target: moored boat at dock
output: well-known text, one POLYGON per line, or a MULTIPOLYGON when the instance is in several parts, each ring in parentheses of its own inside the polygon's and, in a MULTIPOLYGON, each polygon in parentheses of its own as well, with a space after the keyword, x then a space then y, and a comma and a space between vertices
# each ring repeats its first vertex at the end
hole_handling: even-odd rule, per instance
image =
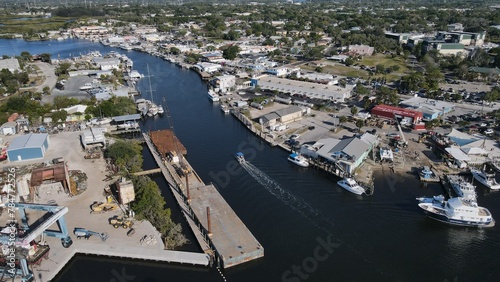
POLYGON ((223 104, 222 106, 221 104, 221 110, 225 113, 229 113, 230 111, 228 106, 223 104))
POLYGON ((360 185, 352 178, 345 178, 337 182, 338 185, 348 191, 355 194, 360 195, 364 193, 365 193, 366 189, 360 185))
POLYGON ((490 174, 486 173, 485 171, 476 169, 471 169, 471 172, 475 180, 476 180, 488 188, 493 190, 497 190, 500 189, 500 184, 496 181, 494 173, 490 174))
POLYGON ((296 153, 293 153, 289 155, 287 159, 291 162, 299 166, 304 167, 308 167, 309 165, 309 163, 306 158, 296 153))
POLYGON ((417 198, 419 201, 419 206, 425 213, 429 217, 436 220, 453 225, 463 226, 484 227, 492 227, 496 224, 489 210, 483 207, 479 207, 475 201, 470 200, 459 197, 451 198, 447 201, 441 201, 435 198, 417 198))
POLYGON ((211 101, 216 102, 220 101, 220 99, 219 95, 214 92, 214 91, 210 89, 209 91, 208 89, 208 96, 211 101))
POLYGON ((458 196, 468 200, 476 201, 477 197, 475 190, 475 186, 471 183, 467 182, 465 179, 458 175, 447 175, 448 180, 451 186, 457 195, 458 196))

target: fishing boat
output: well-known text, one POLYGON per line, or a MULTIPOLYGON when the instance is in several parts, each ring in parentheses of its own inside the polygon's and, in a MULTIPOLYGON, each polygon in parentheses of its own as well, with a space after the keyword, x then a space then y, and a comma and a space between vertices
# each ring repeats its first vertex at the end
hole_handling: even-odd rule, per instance
POLYGON ((215 93, 211 88, 209 91, 208 89, 208 96, 211 101, 216 102, 220 101, 220 99, 219 95, 215 93))
POLYGON ((489 174, 482 170, 475 169, 471 169, 471 172, 475 180, 476 180, 488 188, 493 190, 497 190, 500 189, 500 184, 498 184, 495 178, 495 174, 491 173, 489 174))
POLYGON ((306 158, 298 154, 294 153, 293 153, 289 155, 287 159, 291 162, 299 166, 304 167, 308 167, 309 165, 309 164, 306 158))
POLYGON ((475 186, 471 183, 468 182, 460 176, 458 175, 447 175, 448 180, 451 186, 455 192, 458 196, 468 200, 476 201, 477 197, 475 190, 475 186))
POLYGON ((229 113, 230 111, 228 106, 223 104, 222 106, 221 104, 221 110, 225 113, 229 113))
POLYGON ((431 198, 417 198, 419 202, 418 206, 422 209, 427 216, 435 220, 453 225, 479 227, 494 227, 495 222, 489 210, 483 207, 479 207, 475 201, 458 197, 451 198, 447 201, 431 198))
POLYGON ((366 189, 360 185, 352 178, 345 178, 337 182, 338 185, 348 191, 355 194, 360 195, 364 193, 365 193, 366 189))
POLYGON ((157 110, 159 115, 163 115, 164 113, 164 109, 162 105, 158 105, 157 110))

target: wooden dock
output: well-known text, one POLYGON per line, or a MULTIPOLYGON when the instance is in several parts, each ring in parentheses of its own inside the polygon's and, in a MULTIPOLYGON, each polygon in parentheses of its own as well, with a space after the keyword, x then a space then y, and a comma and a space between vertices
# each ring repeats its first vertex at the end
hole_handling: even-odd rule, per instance
POLYGON ((189 192, 187 191, 185 182, 181 180, 169 162, 166 162, 157 152, 148 135, 144 133, 144 137, 148 146, 152 153, 171 189, 181 209, 203 250, 208 254, 213 255, 219 265, 228 268, 264 256, 264 249, 212 184, 208 185, 204 184, 200 178, 190 166, 184 158, 184 164, 190 172, 187 176, 189 187, 189 192))
POLYGON ((159 168, 155 168, 153 169, 147 170, 133 173, 133 175, 138 176, 148 175, 152 174, 161 173, 161 169, 159 168))

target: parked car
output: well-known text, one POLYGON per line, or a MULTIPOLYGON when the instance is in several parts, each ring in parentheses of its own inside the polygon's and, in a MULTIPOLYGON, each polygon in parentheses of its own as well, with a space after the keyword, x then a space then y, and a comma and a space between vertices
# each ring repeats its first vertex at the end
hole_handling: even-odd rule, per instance
POLYGON ((489 135, 493 134, 494 132, 490 127, 488 130, 487 128, 484 132, 484 134, 489 135))

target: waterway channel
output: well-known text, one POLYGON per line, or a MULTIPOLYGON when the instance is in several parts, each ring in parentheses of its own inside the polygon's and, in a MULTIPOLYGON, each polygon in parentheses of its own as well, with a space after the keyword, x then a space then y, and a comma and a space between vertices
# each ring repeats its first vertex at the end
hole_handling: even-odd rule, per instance
MULTIPOLYGON (((286 161, 287 154, 284 150, 272 147, 262 142, 231 116, 225 114, 208 100, 205 85, 196 73, 181 69, 159 58, 135 51, 128 52, 81 40, 30 42, 15 40, 0 40, 0 54, 18 55, 25 50, 33 54, 47 52, 62 58, 98 49, 103 54, 112 51, 126 53, 134 62, 134 68, 145 75, 149 64, 154 98, 159 101, 165 97, 170 109, 176 133, 188 152, 188 161, 205 182, 213 182, 230 205, 265 249, 265 258, 222 272, 227 281, 472 281, 496 281, 500 273, 497 262, 500 245, 500 227, 481 230, 451 227, 428 219, 419 211, 415 197, 436 195, 443 192, 438 184, 421 185, 414 175, 379 171, 375 175, 375 193, 372 197, 358 196, 342 190, 336 184, 337 178, 317 170, 300 168, 286 161), (245 151, 252 165, 272 179, 263 185, 242 168, 232 169, 233 154, 238 151, 245 151)), ((79 256, 73 259, 58 277, 56 281, 224 281, 218 270, 127 260, 118 260, 79 256)), ((496 218, 500 221, 500 193, 490 193, 478 184, 479 204, 489 209, 496 218)), ((143 131, 169 128, 167 118, 158 118, 144 122, 143 131)), ((157 179, 177 222, 182 220, 164 182, 157 179)), ((145 168, 153 168, 152 158, 145 152, 145 168)), ((137 87, 146 94, 147 80, 142 80, 137 87)), ((198 249, 194 242, 183 249, 194 251, 198 249)))

